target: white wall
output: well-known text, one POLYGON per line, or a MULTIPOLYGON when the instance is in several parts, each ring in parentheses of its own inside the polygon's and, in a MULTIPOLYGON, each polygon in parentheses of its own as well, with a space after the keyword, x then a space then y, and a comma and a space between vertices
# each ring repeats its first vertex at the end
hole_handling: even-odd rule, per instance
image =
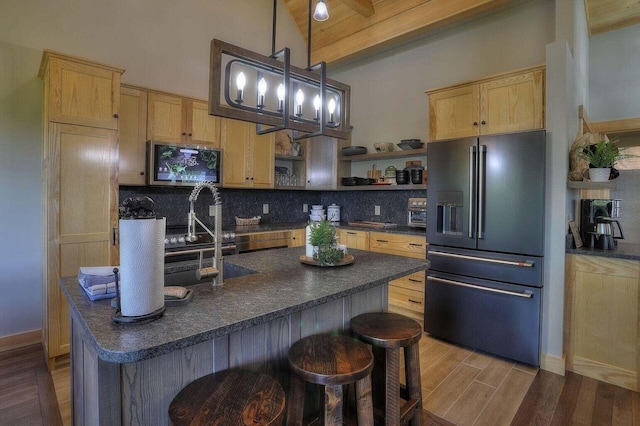
POLYGON ((0 234, 2 241, 0 248, 0 337, 41 328, 42 293, 41 288, 41 210, 40 212, 42 83, 36 76, 41 54, 39 50, 22 48, 0 42, 0 234))
MULTIPOLYGON (((209 52, 211 38, 216 38, 268 55, 271 51, 272 1, 266 0, 82 0, 22 0, 0 2, 0 185, 0 235, 3 239, 0 250, 0 337, 41 328, 41 200, 42 82, 37 77, 42 50, 50 49, 99 61, 126 69, 122 81, 203 99, 208 98, 209 52)), ((300 66, 306 65, 306 45, 281 0, 278 7, 277 50, 286 46, 292 48, 292 62, 300 66)))
POLYGON ((589 114, 592 121, 604 121, 640 117, 640 53, 640 25, 631 26, 592 37, 590 43, 590 53, 589 83, 590 99, 589 114))

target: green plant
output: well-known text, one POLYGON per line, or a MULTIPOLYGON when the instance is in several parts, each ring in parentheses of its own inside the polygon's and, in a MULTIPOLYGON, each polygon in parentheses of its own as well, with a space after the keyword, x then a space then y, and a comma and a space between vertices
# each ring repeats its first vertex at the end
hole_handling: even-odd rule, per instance
POLYGON ((616 145, 617 139, 611 139, 610 141, 602 140, 596 144, 585 147, 580 156, 580 157, 589 162, 590 166, 596 168, 604 168, 613 167, 617 161, 621 160, 621 159, 633 157, 632 155, 623 154, 625 147, 619 147, 616 145))
POLYGON ((327 246, 332 246, 335 242, 335 235, 336 231, 334 226, 329 223, 331 222, 324 220, 326 221, 314 222, 310 223, 310 242, 312 246, 320 247, 327 246))
POLYGON ((317 254, 317 260, 323 265, 327 264, 332 265, 336 263, 345 256, 344 255, 343 251, 335 247, 331 247, 329 248, 319 248, 317 254))

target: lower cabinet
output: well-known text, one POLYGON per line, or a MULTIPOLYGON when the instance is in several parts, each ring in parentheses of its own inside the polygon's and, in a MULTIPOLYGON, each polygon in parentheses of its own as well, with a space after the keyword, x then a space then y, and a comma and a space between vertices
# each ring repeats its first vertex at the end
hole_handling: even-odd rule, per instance
POLYGON ((344 229, 340 229, 336 232, 339 239, 339 243, 345 245, 349 248, 364 250, 369 250, 369 233, 366 231, 348 230, 344 229))
POLYGON ((300 229, 291 229, 290 234, 289 247, 298 247, 306 245, 306 228, 302 228, 300 229))
POLYGON ((566 362, 566 368, 571 371, 635 391, 639 391, 639 369, 638 328, 640 268, 640 261, 583 255, 567 255, 565 271, 565 312, 564 327, 566 362))

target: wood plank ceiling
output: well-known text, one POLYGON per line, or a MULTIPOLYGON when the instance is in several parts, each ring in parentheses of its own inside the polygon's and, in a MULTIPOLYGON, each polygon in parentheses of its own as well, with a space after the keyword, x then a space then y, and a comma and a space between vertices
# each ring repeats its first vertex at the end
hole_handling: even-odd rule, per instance
MULTIPOLYGON (((312 21, 312 30, 311 63, 322 61, 329 63, 337 63, 408 39, 455 23, 468 18, 501 7, 514 0, 326 0, 330 18, 323 22, 312 21)), ((640 0, 585 0, 590 36, 640 22, 640 0)), ((309 0, 283 0, 303 37, 307 39, 309 0)), ((317 0, 312 0, 314 7, 317 0)))

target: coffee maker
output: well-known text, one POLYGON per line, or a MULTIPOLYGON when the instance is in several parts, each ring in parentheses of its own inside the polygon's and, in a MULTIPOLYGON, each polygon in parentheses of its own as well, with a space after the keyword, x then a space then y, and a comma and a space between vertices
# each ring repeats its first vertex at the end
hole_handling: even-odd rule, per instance
POLYGON ((620 217, 620 200, 602 199, 582 199, 580 205, 580 213, 581 217, 580 228, 580 233, 585 247, 596 248, 608 250, 615 248, 616 240, 624 238, 619 222, 616 218, 620 217), (617 224, 620 236, 615 236, 614 224, 617 224))

